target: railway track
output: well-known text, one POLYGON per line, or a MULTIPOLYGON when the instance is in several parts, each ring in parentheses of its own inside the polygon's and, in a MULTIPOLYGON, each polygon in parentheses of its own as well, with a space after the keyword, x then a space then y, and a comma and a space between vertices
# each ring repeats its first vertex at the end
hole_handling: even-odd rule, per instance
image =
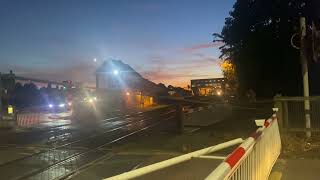
POLYGON ((5 172, 1 174, 3 179, 57 179, 66 177, 74 173, 78 169, 91 162, 106 155, 108 152, 99 150, 103 147, 107 147, 112 144, 122 140, 128 137, 158 125, 164 121, 172 119, 175 117, 175 110, 166 109, 165 112, 156 117, 146 117, 143 113, 132 116, 128 116, 123 118, 117 117, 108 120, 102 121, 101 125, 102 129, 106 129, 102 133, 96 134, 67 143, 35 154, 0 165, 0 172, 5 172), (113 128, 109 128, 111 123, 113 128), (82 148, 74 148, 76 147, 84 147, 82 148))

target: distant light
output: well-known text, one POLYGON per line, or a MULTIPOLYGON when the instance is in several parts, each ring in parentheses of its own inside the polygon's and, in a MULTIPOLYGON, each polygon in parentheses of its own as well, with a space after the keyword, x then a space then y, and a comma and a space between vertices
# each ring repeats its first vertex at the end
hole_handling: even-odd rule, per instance
POLYGON ((94 99, 96 102, 97 98, 98 97, 93 97, 93 101, 94 99))
POLYGON ((93 101, 93 99, 91 98, 88 100, 91 104, 93 101))
POLYGON ((217 94, 219 96, 223 93, 220 91, 218 91, 217 94))
POLYGON ((13 114, 13 107, 14 106, 10 105, 8 107, 8 114, 13 114))
POLYGON ((113 73, 114 75, 118 75, 119 73, 119 71, 118 70, 114 70, 113 73))
POLYGON ((71 106, 72 104, 72 102, 68 102, 68 106, 71 106))
POLYGON ((51 108, 54 106, 51 104, 48 105, 50 109, 51 108))
POLYGON ((97 62, 97 59, 95 58, 92 60, 95 62, 97 62))
POLYGON ((127 94, 125 95, 130 96, 130 93, 128 92, 125 93, 127 94))
POLYGON ((66 104, 61 103, 63 104, 59 104, 59 108, 60 106, 61 108, 66 106, 64 105, 66 104))

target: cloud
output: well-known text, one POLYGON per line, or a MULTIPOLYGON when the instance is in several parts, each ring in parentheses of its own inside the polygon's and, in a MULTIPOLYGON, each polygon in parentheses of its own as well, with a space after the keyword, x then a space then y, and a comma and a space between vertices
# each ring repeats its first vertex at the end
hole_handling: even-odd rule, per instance
POLYGON ((223 43, 221 42, 214 42, 210 43, 198 44, 192 46, 186 47, 182 49, 183 52, 187 52, 191 53, 202 49, 215 48, 217 48, 223 45, 223 43))
MULTIPOLYGON (((146 61, 139 63, 131 64, 136 71, 146 78, 157 83, 161 82, 167 85, 171 84, 171 85, 184 87, 189 84, 191 79, 221 77, 221 73, 219 69, 219 59, 202 52, 194 52, 194 53, 181 56, 153 55, 146 57, 146 61)), ((8 65, 5 69, 2 65, 0 71, 7 72, 11 69, 18 75, 20 76, 58 81, 71 80, 75 82, 84 82, 91 86, 95 84, 95 68, 94 63, 79 59, 75 60, 73 64, 63 64, 63 66, 47 66, 42 65, 29 67, 8 65)))
POLYGON ((152 61, 152 66, 147 69, 140 69, 141 75, 148 79, 157 83, 163 83, 167 85, 172 84, 170 85, 185 87, 189 84, 191 79, 209 78, 220 77, 222 76, 218 66, 219 59, 214 58, 204 54, 199 54, 193 57, 189 57, 184 59, 173 59, 161 57, 159 61, 152 61))
POLYGON ((149 56, 148 59, 149 62, 152 63, 159 64, 160 63, 164 63, 162 62, 166 59, 164 57, 157 55, 152 55, 154 56, 149 56))
POLYGON ((60 68, 47 68, 29 67, 17 66, 11 67, 13 66, 7 66, 8 68, 3 70, 5 72, 10 70, 8 69, 12 69, 14 73, 18 76, 28 77, 33 78, 47 80, 56 81, 61 82, 65 80, 71 80, 74 82, 84 82, 88 85, 94 85, 95 81, 95 68, 93 64, 91 63, 78 62, 78 63, 71 66, 67 66, 60 68))

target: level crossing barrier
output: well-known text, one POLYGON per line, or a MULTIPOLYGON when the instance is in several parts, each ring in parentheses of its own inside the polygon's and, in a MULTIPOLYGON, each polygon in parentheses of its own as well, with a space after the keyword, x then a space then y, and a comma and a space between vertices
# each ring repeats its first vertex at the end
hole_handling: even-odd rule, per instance
MULTIPOLYGON (((181 163, 192 159, 193 158, 209 157, 212 159, 221 159, 221 157, 207 155, 212 153, 229 147, 237 144, 241 144, 228 156, 227 156, 219 166, 207 176, 205 180, 225 180, 229 179, 236 180, 267 180, 274 164, 280 154, 281 148, 281 142, 276 113, 274 114, 268 119, 264 120, 262 127, 259 127, 250 137, 245 140, 240 138, 203 149, 173 158, 147 166, 127 172, 122 174, 107 178, 104 180, 123 180, 132 179, 181 163)), ((274 108, 274 112, 278 110, 274 108)))
POLYGON ((269 176, 273 166, 280 154, 281 150, 281 142, 277 118, 276 114, 273 114, 271 118, 265 120, 263 126, 258 129, 238 147, 205 179, 208 180, 223 180, 227 179, 238 180, 267 180, 269 176))
POLYGON ((24 113, 20 114, 17 114, 17 125, 20 127, 28 127, 33 125, 41 123, 40 122, 41 114, 39 113, 24 113))
POLYGON ((160 170, 167 167, 187 161, 192 160, 190 159, 195 158, 203 156, 229 147, 232 146, 239 144, 244 141, 242 140, 244 139, 238 138, 233 140, 213 146, 190 153, 176 157, 163 161, 147 166, 137 169, 132 171, 126 172, 122 174, 107 178, 104 180, 124 180, 136 178, 142 176, 146 174, 160 170))

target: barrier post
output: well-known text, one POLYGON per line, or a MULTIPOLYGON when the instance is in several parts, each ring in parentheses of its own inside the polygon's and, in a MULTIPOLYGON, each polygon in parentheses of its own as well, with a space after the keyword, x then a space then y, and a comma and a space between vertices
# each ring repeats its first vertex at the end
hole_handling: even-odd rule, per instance
POLYGON ((275 98, 274 101, 274 107, 277 108, 278 108, 278 112, 276 113, 277 115, 279 126, 281 129, 285 127, 286 127, 284 123, 284 114, 282 106, 283 107, 282 101, 279 100, 275 98))
POLYGON ((185 116, 183 110, 183 106, 180 104, 176 107, 177 111, 177 117, 178 131, 179 133, 183 133, 184 131, 184 122, 185 116))

